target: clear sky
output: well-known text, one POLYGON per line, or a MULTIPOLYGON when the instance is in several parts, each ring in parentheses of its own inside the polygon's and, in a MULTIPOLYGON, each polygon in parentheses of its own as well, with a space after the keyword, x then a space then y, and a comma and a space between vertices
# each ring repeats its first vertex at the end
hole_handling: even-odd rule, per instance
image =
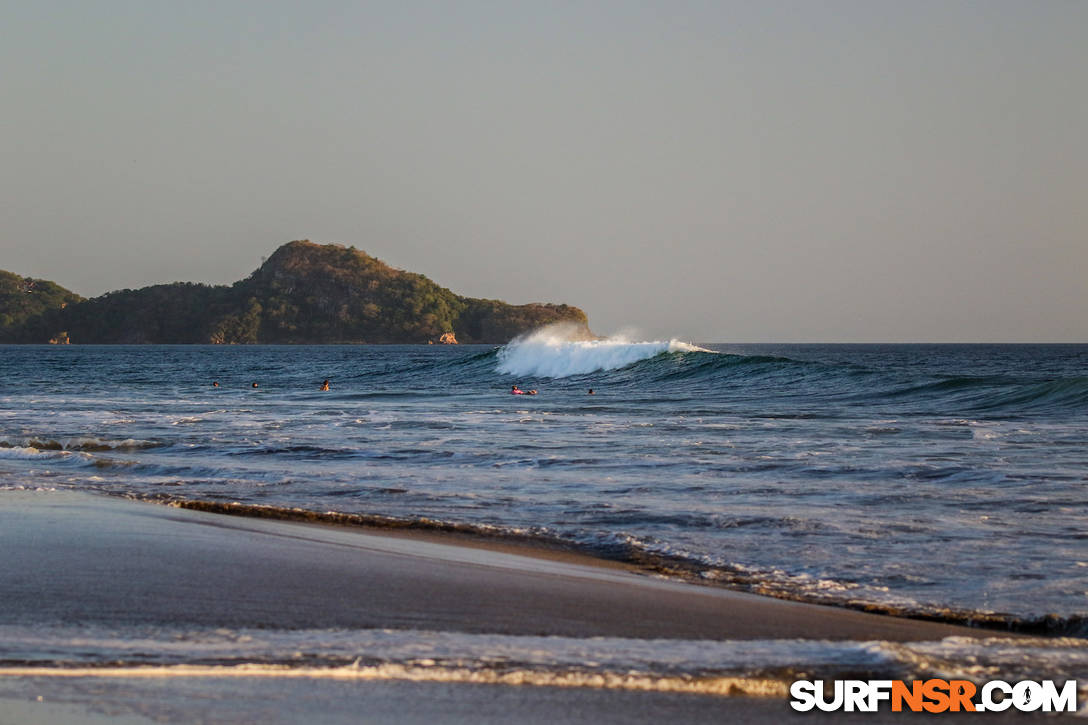
POLYGON ((245 276, 281 243, 295 239, 352 244, 396 266, 425 274, 457 292, 515 302, 562 301, 585 308, 596 332, 710 341, 1088 341, 1088 3, 1081 0, 712 1, 319 1, 0 1, 0 268, 56 281, 84 295, 169 281, 231 282, 245 276))

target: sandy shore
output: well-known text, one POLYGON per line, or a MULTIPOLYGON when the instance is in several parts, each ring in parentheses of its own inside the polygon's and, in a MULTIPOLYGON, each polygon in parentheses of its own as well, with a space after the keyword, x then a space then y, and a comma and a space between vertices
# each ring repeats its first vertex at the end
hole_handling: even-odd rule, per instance
POLYGON ((505 634, 707 639, 792 638, 914 640, 978 634, 978 630, 797 603, 647 577, 585 557, 527 556, 524 551, 458 546, 410 537, 379 535, 351 529, 217 515, 89 495, 17 492, 0 494, 0 542, 11 564, 0 571, 0 623, 48 621, 93 624, 165 624, 209 627, 346 628, 405 628, 505 634))
MULTIPOLYGON (((75 493, 49 492, 4 492, 0 494, 0 626, 175 627, 221 628, 434 630, 470 633, 721 640, 774 639, 936 640, 950 635, 986 636, 978 630, 797 603, 658 579, 590 558, 485 545, 462 546, 435 536, 388 535, 350 528, 232 517, 75 493)), ((172 722, 250 721, 272 699, 294 693, 268 722, 290 722, 307 714, 326 714, 324 722, 350 722, 354 704, 373 709, 376 721, 561 721, 714 720, 726 715, 755 722, 792 715, 783 700, 544 688, 390 682, 301 684, 193 678, 168 686, 105 678, 51 678, 0 674, 0 723, 25 721, 29 712, 40 722, 91 722, 102 713, 172 722), (232 707, 216 709, 227 698, 232 707)))

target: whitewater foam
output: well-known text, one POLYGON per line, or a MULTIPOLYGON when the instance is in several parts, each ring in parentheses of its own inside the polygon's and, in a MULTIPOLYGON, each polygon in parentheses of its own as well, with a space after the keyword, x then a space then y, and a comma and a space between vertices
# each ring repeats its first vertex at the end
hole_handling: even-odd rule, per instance
POLYGON ((0 459, 23 460, 36 460, 58 458, 69 456, 71 452, 60 450, 43 450, 30 446, 8 446, 6 447, 0 447, 0 459))
POLYGON ((1082 678, 1088 663, 1088 645, 1083 640, 1062 638, 953 638, 919 642, 795 640, 680 640, 520 636, 417 630, 316 630, 109 628, 64 625, 29 628, 0 624, 0 677, 182 678, 186 677, 390 680, 574 687, 727 695, 732 694, 784 696, 787 684, 803 671, 833 678, 847 672, 885 678, 923 679, 934 676, 969 680, 1082 678))
POLYGON ((692 678, 677 676, 656 676, 633 673, 599 673, 539 671, 528 669, 499 670, 444 666, 391 664, 330 667, 293 667, 281 665, 242 665, 229 666, 181 665, 149 667, 31 668, 26 667, 0 668, 0 677, 127 678, 259 678, 357 680, 397 680, 419 682, 585 688, 667 693, 682 693, 727 696, 731 695, 773 697, 785 697, 787 682, 768 678, 720 677, 692 678))
POLYGON ((663 353, 712 352, 679 340, 633 342, 621 336, 598 340, 571 339, 569 331, 548 327, 512 341, 498 352, 498 372, 517 376, 559 378, 609 370, 616 370, 663 353))

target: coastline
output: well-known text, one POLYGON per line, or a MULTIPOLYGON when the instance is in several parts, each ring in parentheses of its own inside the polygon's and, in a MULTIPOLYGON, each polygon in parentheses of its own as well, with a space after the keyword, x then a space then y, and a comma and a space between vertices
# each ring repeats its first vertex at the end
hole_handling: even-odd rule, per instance
POLYGON ((511 531, 480 524, 454 523, 421 517, 404 519, 375 514, 351 514, 202 499, 164 498, 153 503, 212 514, 348 529, 383 537, 404 538, 463 547, 489 550, 621 570, 676 582, 722 589, 735 593, 834 609, 863 612, 884 617, 922 621, 988 631, 991 636, 1027 637, 1034 636, 1051 637, 1062 636, 1062 620, 1057 617, 1042 617, 1035 620, 1018 621, 1004 614, 944 608, 938 612, 860 600, 814 601, 782 587, 771 587, 760 577, 733 571, 723 577, 720 569, 709 575, 706 567, 691 559, 630 547, 621 552, 595 551, 556 536, 511 531))
MULTIPOLYGON (((383 530, 215 514, 103 495, 69 491, 0 491, 0 546, 10 564, 0 568, 0 722, 57 724, 229 722, 293 723, 320 715, 324 723, 358 722, 360 712, 379 722, 661 722, 780 721, 803 717, 806 722, 900 722, 911 713, 794 713, 786 700, 791 678, 871 676, 842 663, 822 674, 782 664, 707 675, 594 668, 614 650, 655 652, 677 647, 682 655, 716 664, 716 653, 773 652, 803 668, 805 650, 839 647, 854 654, 947 642, 986 642, 992 631, 788 601, 649 575, 635 567, 578 553, 477 539, 458 533, 383 530), (557 670, 485 660, 508 647, 573 651, 573 659, 557 670), (280 642, 273 659, 253 641, 280 642), (401 661, 380 661, 382 648, 401 652, 401 661), (430 655, 445 643, 454 648, 436 662, 430 655), (484 647, 484 667, 469 650, 484 647), (370 654, 336 660, 336 652, 370 654)), ((1042 716, 988 712, 989 722, 1033 722, 1042 716)), ((951 713, 952 722, 975 713, 951 713)))
POLYGON ((5 492, 0 498, 0 540, 16 564, 3 573, 3 618, 105 625, 182 623, 203 626, 418 628, 422 624, 445 631, 543 636, 725 639, 932 640, 948 636, 985 637, 994 633, 955 625, 896 618, 819 605, 792 602, 643 575, 633 568, 579 554, 480 542, 468 547, 455 537, 364 531, 355 528, 228 516, 75 492, 5 492), (123 607, 125 600, 141 596, 140 606, 123 607))
POLYGON ((318 631, 336 639, 364 630, 410 642, 417 633, 495 641, 586 642, 591 648, 632 641, 667 649, 673 641, 710 649, 714 644, 780 641, 786 650, 811 642, 899 643, 994 636, 983 630, 786 601, 650 576, 625 565, 581 554, 477 540, 466 546, 462 534, 374 531, 352 527, 228 516, 92 494, 62 491, 9 491, 0 493, 0 545, 12 562, 0 570, 0 632, 35 632, 67 655, 50 659, 9 651, 0 667, 0 722, 20 722, 33 712, 37 722, 100 722, 99 714, 122 715, 132 722, 183 722, 206 710, 207 720, 289 722, 303 714, 323 713, 333 699, 347 723, 355 707, 383 707, 386 721, 497 721, 511 714, 528 721, 632 721, 675 717, 708 722, 726 715, 753 721, 791 717, 782 678, 721 677, 715 682, 684 677, 604 677, 575 670, 566 674, 433 667, 431 662, 359 667, 359 660, 330 667, 245 663, 244 651, 213 661, 179 661, 171 652, 189 632, 278 632, 287 637, 318 631), (86 649, 127 636, 137 638, 140 655, 120 666, 103 656, 83 660, 64 648, 69 640, 86 649), (283 700, 277 719, 265 712, 269 698, 283 700))

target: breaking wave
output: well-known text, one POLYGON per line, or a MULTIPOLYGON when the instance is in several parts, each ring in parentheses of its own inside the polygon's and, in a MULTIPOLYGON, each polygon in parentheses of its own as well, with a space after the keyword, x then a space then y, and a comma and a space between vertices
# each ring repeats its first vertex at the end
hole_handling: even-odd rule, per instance
POLYGON ((549 326, 513 341, 499 350, 497 371, 506 374, 529 377, 561 378, 601 371, 617 370, 664 353, 688 353, 692 352, 711 353, 710 351, 679 340, 634 342, 622 337, 592 340, 572 339, 569 329, 561 326, 549 326))
POLYGON ((457 361, 467 379, 486 381, 495 372, 527 379, 537 378, 559 380, 594 374, 593 386, 603 388, 636 382, 640 389, 661 382, 671 394, 685 388, 698 389, 701 396, 731 387, 742 396, 754 391, 779 390, 826 402, 835 400, 856 404, 894 407, 897 412, 932 413, 955 410, 978 415, 1002 415, 1023 416, 1081 411, 1088 402, 1088 376, 1030 375, 1011 371, 985 375, 950 376, 922 371, 905 376, 850 362, 795 359, 781 356, 740 354, 706 349, 680 340, 633 341, 621 336, 602 339, 582 339, 575 330, 561 326, 550 326, 516 339, 501 348, 457 361))

